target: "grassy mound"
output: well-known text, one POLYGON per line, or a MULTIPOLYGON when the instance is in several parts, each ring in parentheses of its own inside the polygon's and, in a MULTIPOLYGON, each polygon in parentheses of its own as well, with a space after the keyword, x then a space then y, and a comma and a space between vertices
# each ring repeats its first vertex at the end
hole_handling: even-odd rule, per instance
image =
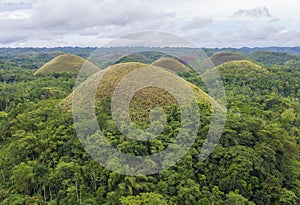
POLYGON ((161 58, 159 59, 153 63, 151 64, 154 66, 160 67, 177 73, 182 72, 188 72, 190 69, 186 66, 180 62, 174 59, 170 58, 161 58))
MULTIPOLYGON (((180 78, 180 77, 153 65, 151 66, 141 63, 129 62, 131 63, 125 63, 117 64, 113 66, 109 67, 103 78, 99 87, 98 98, 98 99, 103 100, 103 98, 110 97, 113 93, 116 87, 124 77, 133 71, 146 66, 150 69, 156 70, 167 75, 173 75, 171 76, 175 78, 173 79, 180 78)), ((196 96, 197 100, 203 101, 209 101, 209 96, 203 91, 194 85, 184 80, 185 83, 195 91, 196 96)), ((164 96, 159 94, 162 94, 160 93, 155 93, 157 98, 159 98, 159 96, 164 96)), ((153 93, 149 93, 145 92, 144 94, 149 95, 154 95, 153 93)), ((148 88, 144 90, 153 91, 149 88, 148 88)), ((153 101, 159 101, 159 99, 157 99, 153 101)), ((145 78, 147 77, 146 75, 145 78)))
POLYGON ((210 57, 212 58, 210 58, 212 62, 213 62, 215 66, 218 66, 222 64, 227 62, 240 60, 244 60, 245 58, 242 54, 229 52, 220 52, 222 53, 217 53, 212 56, 210 57))
POLYGON ((98 70, 99 68, 85 59, 75 55, 65 54, 56 57, 50 61, 45 64, 34 73, 36 74, 34 75, 39 74, 45 75, 53 73, 61 73, 65 72, 78 73, 81 68, 86 62, 90 69, 94 69, 98 70))
POLYGON ((120 63, 133 62, 137 62, 144 63, 148 64, 152 62, 152 59, 148 58, 147 56, 142 53, 135 53, 133 54, 132 54, 125 56, 117 61, 116 64, 120 63))
MULTIPOLYGON (((201 102, 207 104, 211 104, 211 99, 209 95, 199 88, 180 77, 164 69, 151 65, 150 66, 142 63, 132 62, 128 63, 122 63, 111 66, 106 71, 103 77, 98 87, 95 99, 96 111, 99 114, 105 110, 109 112, 110 108, 110 100, 116 89, 116 88, 124 77, 141 68, 149 69, 149 73, 158 73, 158 76, 165 76, 168 78, 168 82, 174 82, 175 89, 177 88, 176 81, 182 83, 191 90, 197 102, 201 102)), ((170 107, 178 105, 178 103, 174 95, 164 89, 153 86, 149 86, 138 90, 130 101, 130 107, 129 107, 132 119, 138 121, 147 121, 150 110, 156 107, 160 107, 167 110, 170 107)), ((93 95, 86 89, 93 82, 97 81, 98 77, 92 77, 80 85, 77 89, 82 89, 84 95, 93 95)), ((63 104, 70 108, 72 103, 72 93, 65 101, 63 104)), ((181 96, 185 94, 185 90, 177 89, 175 95, 177 96, 181 96)), ((218 103, 212 100, 213 107, 219 107, 218 103)), ((122 92, 126 93, 128 88, 124 88, 122 92)), ((146 79, 148 75, 146 74, 141 77, 146 79)), ((142 82, 144 82, 144 79, 136 79, 142 82)), ((82 96, 83 101, 88 97, 82 96)), ((132 81, 132 86, 136 85, 134 81, 132 81)), ((85 104, 89 102, 84 102, 85 104)))
POLYGON ((213 83, 216 70, 218 72, 219 72, 222 79, 225 84, 229 83, 229 85, 234 84, 239 85, 239 86, 245 83, 249 83, 250 84, 255 82, 256 80, 261 78, 269 73, 269 71, 264 67, 248 60, 239 60, 237 61, 233 61, 224 63, 210 70, 203 74, 203 77, 206 77, 209 81, 213 83))
POLYGON ((258 72, 262 72, 267 71, 265 68, 260 65, 255 63, 248 60, 236 60, 238 61, 233 61, 224 63, 218 66, 217 68, 221 71, 223 71, 230 70, 231 72, 235 70, 237 72, 243 72, 241 71, 247 72, 251 72, 255 71, 258 72))

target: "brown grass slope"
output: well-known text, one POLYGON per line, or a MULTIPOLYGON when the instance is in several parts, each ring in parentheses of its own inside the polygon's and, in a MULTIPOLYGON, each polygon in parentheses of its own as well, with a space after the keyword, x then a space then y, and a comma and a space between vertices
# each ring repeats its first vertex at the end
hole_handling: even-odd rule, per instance
MULTIPOLYGON (((186 81, 182 78, 170 72, 158 67, 151 65, 150 66, 142 63, 132 62, 127 63, 122 63, 114 65, 108 68, 103 77, 98 87, 95 100, 96 110, 100 110, 104 108, 104 102, 109 102, 109 100, 112 96, 117 86, 125 76, 136 70, 140 68, 147 67, 149 70, 149 72, 158 72, 160 76, 165 75, 170 79, 174 79, 174 83, 178 80, 183 83, 192 90, 196 100, 199 102, 212 103, 214 107, 220 108, 220 105, 213 100, 212 100, 210 96, 202 90, 196 86, 186 81)), ((155 107, 162 107, 164 108, 169 107, 172 105, 178 105, 177 101, 173 95, 164 89, 156 87, 146 87, 136 92, 130 102, 130 111, 134 114, 133 119, 148 119, 148 114, 151 109, 155 107)), ((77 89, 82 89, 84 95, 91 95, 86 89, 89 85, 97 80, 97 78, 90 77, 89 79, 80 85, 77 89)), ((72 94, 66 98, 63 104, 70 109, 72 102, 73 94, 72 94)), ((177 89, 176 96, 184 95, 184 90, 177 89)), ((83 101, 88 98, 82 95, 83 104, 87 104, 83 101)), ((132 82, 132 86, 136 86, 134 82, 132 82)), ((147 78, 147 74, 142 77, 147 78)), ((123 92, 126 93, 126 87, 123 92)), ((142 81, 143 83, 143 79, 138 79, 142 81)))
POLYGON ((61 73, 65 72, 78 73, 83 65, 86 63, 86 65, 90 68, 88 69, 93 69, 97 70, 99 69, 97 66, 83 58, 75 55, 68 54, 64 54, 56 57, 45 64, 34 73, 36 76, 36 74, 40 74, 45 75, 53 73, 61 73))
POLYGON ((230 52, 219 52, 221 53, 217 53, 210 57, 210 59, 216 67, 217 66, 218 66, 224 63, 232 61, 240 60, 244 60, 245 58, 242 54, 230 52))
POLYGON ((174 59, 170 58, 160 58, 151 64, 151 65, 159 67, 172 71, 176 73, 183 72, 188 72, 190 69, 186 66, 180 62, 174 59))
MULTIPOLYGON (((167 75, 171 75, 175 79, 181 78, 156 66, 151 65, 151 66, 141 63, 131 62, 129 63, 123 63, 117 64, 108 68, 108 70, 103 78, 99 87, 99 91, 102 90, 98 94, 99 99, 104 99, 102 98, 108 97, 112 95, 116 87, 124 77, 133 71, 138 69, 141 68, 146 67, 149 69, 155 69, 158 71, 167 75)), ((192 84, 184 80, 185 83, 196 92, 196 99, 198 100, 205 101, 209 101, 209 96, 203 91, 199 88, 192 84)), ((153 95, 153 92, 148 94, 144 93, 147 95, 153 95)), ((159 95, 159 93, 154 93, 154 94, 159 95)), ((144 76, 145 78, 148 76, 144 76)))

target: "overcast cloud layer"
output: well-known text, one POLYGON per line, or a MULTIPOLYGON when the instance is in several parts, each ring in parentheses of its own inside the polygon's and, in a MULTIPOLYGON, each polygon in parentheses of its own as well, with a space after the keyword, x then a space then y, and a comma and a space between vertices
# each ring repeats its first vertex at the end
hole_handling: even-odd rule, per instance
POLYGON ((44 47, 67 46, 100 46, 110 40, 129 33, 146 30, 154 30, 172 33, 184 37, 193 42, 198 46, 205 47, 282 46, 300 46, 300 31, 299 27, 300 19, 299 12, 300 2, 296 0, 275 1, 267 0, 254 0, 250 1, 240 0, 230 0, 226 1, 216 0, 205 1, 201 0, 188 0, 184 1, 174 0, 155 0, 149 1, 141 0, 17 0, 0 0, 0 47, 44 47))

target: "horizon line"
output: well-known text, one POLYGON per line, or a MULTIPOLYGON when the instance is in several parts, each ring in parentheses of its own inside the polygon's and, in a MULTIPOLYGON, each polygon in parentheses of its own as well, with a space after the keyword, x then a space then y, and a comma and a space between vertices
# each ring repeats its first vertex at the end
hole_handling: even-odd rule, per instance
POLYGON ((21 47, 23 46, 11 47, 1 47, 0 45, 0 49, 47 49, 66 48, 90 48, 94 49, 109 48, 181 48, 200 49, 247 49, 266 48, 300 48, 300 44, 299 46, 257 46, 251 47, 253 46, 232 47, 189 47, 163 46, 129 46, 103 47, 105 46, 100 47, 94 46, 96 47, 90 46, 58 46, 48 47, 42 46, 44 47, 36 46, 37 47, 31 46, 27 46, 21 47))

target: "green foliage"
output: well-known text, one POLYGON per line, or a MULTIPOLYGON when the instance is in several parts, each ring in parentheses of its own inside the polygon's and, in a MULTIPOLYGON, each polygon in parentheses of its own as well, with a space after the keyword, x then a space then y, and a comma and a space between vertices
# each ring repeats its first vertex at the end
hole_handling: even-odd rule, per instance
POLYGON ((122 205, 167 205, 169 204, 164 198, 162 195, 154 193, 142 193, 141 195, 135 196, 121 197, 121 199, 120 200, 122 205))
POLYGON ((235 190, 237 191, 232 192, 234 191, 229 192, 226 196, 226 200, 225 200, 224 204, 233 205, 246 205, 255 204, 253 203, 249 203, 249 201, 241 195, 240 196, 239 191, 235 190))
POLYGON ((299 60, 299 56, 293 55, 286 53, 281 52, 263 51, 256 51, 248 55, 250 59, 261 63, 267 65, 281 64, 281 65, 290 60, 299 60))
MULTIPOLYGON (((168 169, 150 176, 126 176, 111 172, 94 161, 85 151, 76 135, 73 125, 72 113, 63 107, 66 98, 71 93, 76 75, 69 73, 54 73, 46 76, 34 75, 31 67, 23 68, 17 64, 4 62, 0 64, 0 204, 154 204, 195 204, 234 205, 255 204, 259 205, 272 204, 294 205, 296 200, 300 195, 300 160, 299 156, 300 132, 300 100, 299 63, 296 59, 281 65, 271 66, 252 64, 247 61, 235 62, 223 65, 219 69, 226 90, 228 111, 225 128, 220 142, 208 159, 204 161, 199 161, 199 155, 209 127, 211 107, 205 100, 198 103, 201 112, 200 125, 195 143, 182 160, 168 169)), ((167 125, 161 134, 149 142, 141 142, 128 139, 116 129, 116 126, 110 115, 110 98, 103 98, 97 110, 98 121, 108 141, 119 150, 132 155, 147 155, 159 152, 169 146, 177 135, 180 124, 180 109, 174 105, 168 107, 167 125)), ((194 72, 184 72, 181 76, 205 90, 205 86, 194 72)), ((140 116, 132 109, 132 116, 140 116)), ((155 101, 160 96, 152 96, 155 101)), ((91 133, 93 137, 99 133, 91 133)), ((48 58, 49 54, 43 58, 48 58)))

